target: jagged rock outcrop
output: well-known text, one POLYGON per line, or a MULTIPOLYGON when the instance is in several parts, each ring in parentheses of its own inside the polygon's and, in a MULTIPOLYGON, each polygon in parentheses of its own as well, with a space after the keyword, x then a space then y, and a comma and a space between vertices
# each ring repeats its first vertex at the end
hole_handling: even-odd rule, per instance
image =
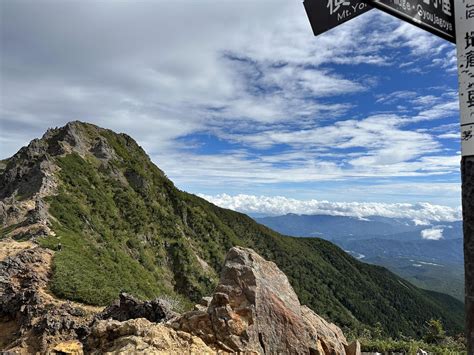
POLYGON ((361 355, 361 345, 359 341, 358 340, 354 340, 347 348, 346 346, 346 351, 347 355, 361 355))
POLYGON ((327 322, 307 307, 300 305, 298 298, 286 277, 273 262, 267 261, 250 249, 233 247, 227 255, 219 284, 207 309, 188 312, 172 322, 173 327, 199 336, 206 342, 228 350, 240 352, 271 353, 326 354, 346 354, 346 348, 349 346, 341 330, 336 326, 327 322))
POLYGON ((45 292, 50 275, 50 268, 53 252, 39 247, 33 247, 6 258, 0 262, 0 342, 4 348, 13 353, 46 353, 62 342, 73 341, 86 337, 89 331, 89 324, 92 318, 90 312, 85 311, 82 307, 76 306, 70 302, 56 300, 45 292))
POLYGON ((57 187, 57 180, 54 175, 57 170, 56 165, 52 162, 48 153, 48 145, 45 140, 34 139, 27 147, 23 147, 19 152, 9 159, 8 163, 0 176, 0 226, 4 227, 9 226, 25 227, 31 225, 47 227, 47 206, 43 200, 44 197, 53 194, 57 187))
MULTIPOLYGON (((22 251, 15 256, 7 258, 0 263, 0 315, 12 317, 29 317, 29 307, 39 303, 38 289, 46 286, 48 279, 49 267, 53 252, 37 247, 22 251)), ((23 319, 21 323, 26 323, 23 319)))
POLYGON ((274 263, 267 261, 250 249, 235 247, 229 251, 221 276, 221 280, 211 298, 204 298, 195 310, 173 318, 176 314, 170 313, 167 318, 162 310, 162 303, 154 301, 148 302, 141 302, 126 294, 121 294, 119 302, 98 315, 92 326, 86 345, 88 351, 99 353, 108 352, 134 352, 161 353, 166 351, 210 353, 217 350, 231 353, 238 352, 261 354, 287 353, 292 354, 349 355, 360 355, 360 347, 358 343, 348 344, 340 328, 326 321, 306 306, 301 306, 297 297, 287 278, 274 263), (161 321, 172 318, 167 324, 152 324, 149 320, 161 321))
POLYGON ((172 306, 168 301, 158 298, 154 300, 141 302, 129 294, 121 293, 119 296, 119 300, 107 308, 95 317, 100 320, 112 319, 120 321, 125 321, 130 319, 143 318, 156 323, 167 321, 179 315, 173 311, 172 306))
POLYGON ((134 353, 163 354, 169 352, 213 353, 217 351, 267 354, 280 353, 335 355, 360 355, 360 345, 356 343, 349 345, 340 329, 322 318, 306 306, 301 306, 297 297, 287 278, 273 262, 267 261, 250 249, 235 247, 228 252, 220 281, 211 298, 203 298, 197 310, 180 315, 172 311, 170 304, 161 299, 142 302, 123 292, 118 301, 95 315, 69 302, 54 300, 45 290, 49 277, 52 252, 39 247, 34 247, 7 258, 0 263, 0 328, 2 335, 0 339, 9 351, 20 353, 24 352, 60 353, 66 350, 79 354, 85 351, 91 353, 134 353))
POLYGON ((102 320, 95 323, 92 327, 91 334, 86 345, 87 353, 96 354, 112 353, 117 354, 190 354, 215 354, 216 350, 208 346, 199 338, 188 333, 180 331, 176 331, 162 324, 152 323, 145 319, 141 318, 121 322, 114 320, 102 320))
MULTIPOLYGON (((104 163, 112 159, 119 159, 112 148, 108 145, 105 138, 99 135, 89 136, 86 132, 88 126, 78 121, 72 121, 63 127, 50 129, 39 139, 32 140, 28 146, 22 148, 3 166, 0 176, 0 227, 12 227, 7 234, 15 239, 29 239, 53 234, 49 221, 48 206, 44 198, 53 195, 57 192, 59 182, 56 175, 59 168, 53 158, 74 152, 82 156, 91 154, 104 163)), ((98 127, 89 125, 98 131, 107 131, 98 127)), ((124 180, 123 176, 119 177, 124 180)))

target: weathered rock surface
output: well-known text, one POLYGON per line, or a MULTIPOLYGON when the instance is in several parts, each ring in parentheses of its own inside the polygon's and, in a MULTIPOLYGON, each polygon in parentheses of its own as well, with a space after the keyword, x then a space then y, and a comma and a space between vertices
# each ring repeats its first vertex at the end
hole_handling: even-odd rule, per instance
POLYGON ((86 345, 86 350, 92 354, 106 354, 110 353, 121 354, 216 354, 215 350, 205 344, 200 338, 181 331, 176 331, 162 324, 158 324, 152 323, 145 319, 141 318, 121 322, 114 320, 102 320, 95 323, 91 330, 91 334, 86 345))
POLYGON ((52 252, 38 247, 37 248, 27 249, 20 252, 15 256, 7 258, 0 263, 0 315, 15 317, 20 315, 27 316, 29 310, 28 306, 37 304, 39 302, 37 293, 39 288, 45 287, 48 280, 49 267, 52 256, 52 252))
MULTIPOLYGON (((19 152, 9 159, 4 171, 0 176, 0 226, 5 227, 11 226, 24 228, 30 225, 34 225, 48 227, 47 212, 48 207, 43 198, 50 195, 55 192, 58 184, 54 175, 58 167, 53 164, 47 153, 47 145, 44 141, 38 140, 33 140, 27 147, 23 147, 19 152)), ((13 233, 16 228, 12 228, 13 233)))
POLYGON ((81 308, 69 302, 56 300, 49 295, 45 291, 49 278, 52 255, 51 251, 38 247, 24 250, 13 256, 8 257, 0 262, 0 343, 4 349, 16 353, 25 353, 48 352, 59 343, 84 338, 89 332, 89 324, 92 318, 90 313, 81 308))
POLYGON ((227 255, 220 282, 206 311, 196 311, 188 312, 172 322, 173 327, 199 336, 208 344, 214 344, 222 348, 238 352, 311 354, 346 354, 347 342, 341 330, 336 326, 327 322, 305 306, 301 306, 297 297, 287 278, 273 262, 267 261, 250 249, 236 247, 231 249, 227 255))
POLYGON ((346 346, 346 351, 347 355, 361 355, 361 345, 359 341, 358 340, 354 340, 347 348, 346 346))
POLYGON ((356 341, 348 345, 347 341, 341 329, 334 324, 328 322, 318 315, 308 307, 302 305, 301 309, 302 315, 306 325, 308 333, 311 337, 316 337, 318 343, 324 351, 324 354, 344 354, 344 352, 348 355, 360 355, 360 343, 357 351, 357 346, 358 342, 356 341))
POLYGON ((0 262, 5 260, 6 258, 15 256, 19 253, 24 250, 34 248, 35 244, 29 241, 18 242, 10 238, 4 238, 0 240, 0 262))
POLYGON ((59 343, 60 344, 55 345, 51 352, 53 354, 58 354, 64 355, 62 354, 73 355, 82 355, 83 353, 83 347, 82 343, 76 340, 70 340, 72 341, 67 341, 59 343))
POLYGON ((97 315, 97 319, 112 319, 120 321, 125 321, 131 319, 144 318, 152 322, 164 322, 179 315, 172 310, 172 305, 164 299, 157 299, 150 301, 146 301, 142 302, 130 295, 122 292, 119 296, 119 300, 104 310, 104 311, 97 315))

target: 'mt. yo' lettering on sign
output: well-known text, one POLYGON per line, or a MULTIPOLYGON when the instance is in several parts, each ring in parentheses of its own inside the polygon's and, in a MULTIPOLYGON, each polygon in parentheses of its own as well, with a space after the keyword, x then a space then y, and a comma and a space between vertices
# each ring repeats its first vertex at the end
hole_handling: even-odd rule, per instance
POLYGON ((305 0, 304 5, 313 30, 314 35, 319 35, 335 27, 372 9, 372 7, 362 0, 305 0))

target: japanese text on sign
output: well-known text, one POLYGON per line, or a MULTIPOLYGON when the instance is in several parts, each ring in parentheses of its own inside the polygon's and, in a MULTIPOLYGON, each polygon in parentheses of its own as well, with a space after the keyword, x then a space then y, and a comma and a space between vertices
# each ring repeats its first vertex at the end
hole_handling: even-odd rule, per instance
POLYGON ((335 27, 372 9, 364 0, 304 0, 304 5, 313 30, 314 35, 318 35, 327 31, 335 27))
POLYGON ((474 0, 463 0, 456 4, 457 22, 456 35, 458 39, 457 48, 458 54, 460 106, 461 122, 462 156, 470 156, 474 155, 474 19, 474 0))

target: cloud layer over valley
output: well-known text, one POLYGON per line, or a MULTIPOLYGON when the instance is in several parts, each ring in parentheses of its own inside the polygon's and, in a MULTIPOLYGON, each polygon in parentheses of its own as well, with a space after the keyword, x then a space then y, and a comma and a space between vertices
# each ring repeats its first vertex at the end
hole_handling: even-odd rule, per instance
MULTIPOLYGON (((461 211, 460 209, 426 203, 411 204, 403 203, 398 203, 394 204, 382 203, 340 202, 335 202, 312 200, 299 200, 279 196, 273 197, 249 195, 243 195, 243 194, 232 196, 226 194, 211 196, 200 194, 201 197, 221 207, 253 215, 257 214, 272 216, 283 215, 291 213, 296 214, 347 216, 351 217, 364 218, 375 216, 379 216, 393 218, 407 218, 412 220, 419 225, 427 224, 429 222, 453 222, 461 219, 461 211)), ((422 237, 425 239, 441 239, 443 230, 439 228, 423 230, 422 237)))

